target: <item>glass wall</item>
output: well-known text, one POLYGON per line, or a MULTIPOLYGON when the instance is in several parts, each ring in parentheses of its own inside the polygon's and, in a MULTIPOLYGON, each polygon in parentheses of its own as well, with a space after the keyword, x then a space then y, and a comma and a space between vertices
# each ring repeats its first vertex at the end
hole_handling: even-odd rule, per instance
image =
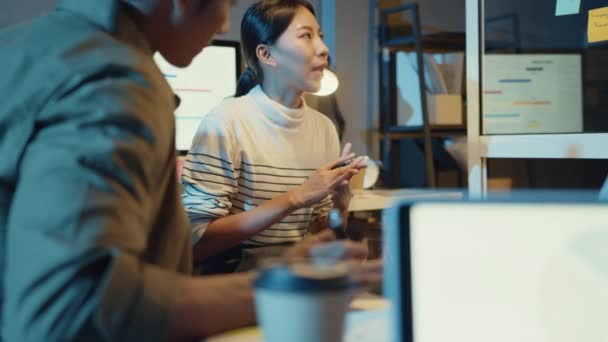
POLYGON ((481 90, 482 94, 481 135, 608 132, 608 0, 485 0, 481 19, 484 23, 481 90))

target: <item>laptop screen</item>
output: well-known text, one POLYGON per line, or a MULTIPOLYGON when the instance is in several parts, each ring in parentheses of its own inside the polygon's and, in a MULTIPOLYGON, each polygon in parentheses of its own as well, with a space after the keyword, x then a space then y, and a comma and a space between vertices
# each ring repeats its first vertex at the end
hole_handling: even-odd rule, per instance
POLYGON ((402 206, 392 211, 398 221, 397 225, 386 227, 385 238, 399 236, 387 245, 387 272, 397 272, 384 280, 394 283, 387 296, 394 298, 394 322, 398 333, 395 340, 420 342, 453 341, 481 342, 492 341, 598 341, 608 338, 608 206, 596 204, 499 203, 460 202, 456 203, 424 203, 402 206))

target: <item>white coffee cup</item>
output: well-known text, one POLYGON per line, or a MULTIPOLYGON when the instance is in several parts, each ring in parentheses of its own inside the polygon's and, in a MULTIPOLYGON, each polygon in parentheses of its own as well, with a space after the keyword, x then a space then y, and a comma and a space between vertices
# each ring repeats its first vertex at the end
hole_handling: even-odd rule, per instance
POLYGON ((321 267, 305 263, 289 265, 277 265, 263 270, 255 281, 255 302, 258 324, 262 329, 265 342, 337 342, 342 341, 344 328, 344 320, 348 307, 350 297, 349 293, 350 281, 345 267, 338 265, 321 267))

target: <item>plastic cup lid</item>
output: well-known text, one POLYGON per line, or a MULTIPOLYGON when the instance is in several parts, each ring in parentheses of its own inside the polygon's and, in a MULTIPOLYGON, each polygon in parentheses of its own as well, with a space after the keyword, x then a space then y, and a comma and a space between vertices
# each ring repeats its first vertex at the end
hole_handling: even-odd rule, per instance
POLYGON ((351 283, 346 266, 338 264, 337 265, 321 267, 313 264, 303 263, 302 264, 284 265, 278 265, 267 268, 261 271, 254 283, 255 288, 288 292, 313 293, 322 292, 341 291, 349 288, 351 283))

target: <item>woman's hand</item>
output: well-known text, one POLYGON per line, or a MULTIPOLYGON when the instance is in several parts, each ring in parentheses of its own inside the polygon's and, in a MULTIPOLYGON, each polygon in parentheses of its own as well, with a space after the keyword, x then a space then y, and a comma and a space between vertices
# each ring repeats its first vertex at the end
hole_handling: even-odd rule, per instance
POLYGON ((319 233, 311 235, 300 241, 289 249, 284 256, 287 262, 294 262, 300 260, 305 260, 311 258, 331 258, 337 261, 339 260, 349 262, 357 282, 360 286, 366 286, 374 284, 382 280, 383 264, 382 259, 367 260, 368 252, 367 244, 348 240, 335 240, 335 236, 333 232, 329 230, 325 230, 319 233))
POLYGON ((293 260, 308 259, 315 256, 320 257, 331 255, 337 260, 366 260, 368 253, 368 248, 364 243, 347 240, 337 240, 335 235, 331 230, 327 229, 317 234, 308 235, 302 240, 295 244, 287 250, 285 257, 288 261, 293 260))
MULTIPOLYGON (((346 211, 348 208, 351 199, 353 195, 352 194, 350 185, 348 181, 343 181, 340 185, 336 186, 332 192, 331 191, 334 207, 342 211, 346 211)), ((358 170, 366 166, 362 159, 358 158, 350 163, 358 170)), ((342 157, 353 154, 351 153, 352 143, 346 143, 343 150, 341 154, 342 157)))
POLYGON ((295 209, 309 207, 319 202, 333 192, 345 182, 347 183, 353 175, 357 174, 360 167, 358 162, 352 162, 345 166, 335 168, 342 163, 352 159, 356 155, 349 153, 323 166, 318 170, 303 184, 288 191, 291 202, 295 209))

